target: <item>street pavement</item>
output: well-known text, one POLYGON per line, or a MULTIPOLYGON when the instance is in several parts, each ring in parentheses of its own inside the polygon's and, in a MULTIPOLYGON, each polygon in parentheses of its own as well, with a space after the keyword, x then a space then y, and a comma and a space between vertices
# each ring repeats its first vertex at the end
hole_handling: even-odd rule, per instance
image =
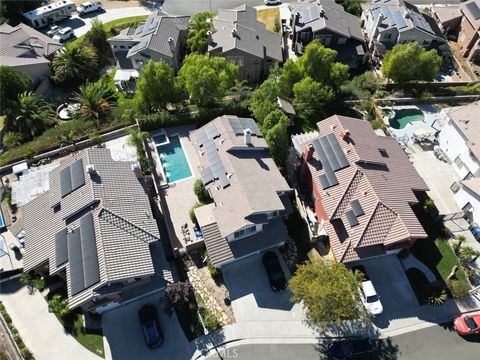
MULTIPOLYGON (((378 352, 365 358, 366 359, 399 360, 470 360, 479 358, 480 350, 480 335, 468 338, 463 338, 457 335, 450 325, 436 326, 386 339, 380 341, 378 352)), ((226 348, 218 348, 210 353, 209 360, 220 359, 229 359, 244 360, 251 359, 274 360, 293 359, 300 360, 321 359, 325 358, 323 351, 325 347, 320 344, 286 344, 285 342, 276 344, 264 344, 239 342, 231 344, 226 348)))

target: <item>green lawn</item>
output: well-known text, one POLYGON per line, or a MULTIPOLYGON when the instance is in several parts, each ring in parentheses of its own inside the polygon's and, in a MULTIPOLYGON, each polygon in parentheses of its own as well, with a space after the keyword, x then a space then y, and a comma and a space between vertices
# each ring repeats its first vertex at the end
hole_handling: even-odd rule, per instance
POLYGON ((442 257, 438 263, 437 263, 436 267, 441 276, 445 280, 450 273, 452 269, 452 267, 456 265, 459 269, 456 274, 458 281, 467 281, 466 276, 453 250, 450 246, 448 242, 443 239, 439 238, 435 240, 435 244, 442 255, 442 257))
MULTIPOLYGON (((138 23, 146 20, 148 16, 136 16, 123 18, 111 21, 104 24, 104 27, 106 31, 108 36, 113 36, 112 29, 118 31, 124 28, 129 27, 135 27, 138 23)), ((85 35, 82 35, 70 44, 78 45, 82 43, 84 39, 85 35)))

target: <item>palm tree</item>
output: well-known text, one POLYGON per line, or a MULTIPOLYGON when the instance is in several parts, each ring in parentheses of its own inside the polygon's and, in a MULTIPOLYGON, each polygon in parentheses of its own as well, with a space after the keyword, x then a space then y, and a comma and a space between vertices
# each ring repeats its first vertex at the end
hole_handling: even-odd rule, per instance
POLYGON ((69 131, 71 132, 65 132, 61 134, 56 138, 59 142, 61 147, 72 147, 72 152, 77 152, 77 148, 75 140, 75 135, 73 131, 69 131))
POLYGON ((81 83, 97 71, 97 55, 91 46, 75 46, 70 44, 56 54, 52 62, 52 68, 54 73, 53 78, 57 83, 81 83))
POLYGON ((230 92, 234 95, 238 96, 238 99, 241 100, 245 99, 248 95, 252 89, 248 84, 248 80, 243 80, 241 81, 237 79, 235 80, 235 84, 231 89, 230 87, 230 92))
POLYGON ((26 91, 18 96, 18 101, 13 104, 11 112, 9 116, 9 125, 25 136, 26 138, 30 140, 37 136, 39 136, 51 122, 53 112, 50 106, 39 97, 30 91, 26 91))
POLYGON ((208 39, 207 32, 213 30, 213 25, 210 20, 213 18, 214 14, 210 12, 202 12, 195 15, 191 18, 189 22, 190 30, 188 35, 187 44, 189 47, 191 52, 196 52, 200 54, 206 54, 208 47, 208 39))
POLYGON ((137 149, 137 152, 143 152, 143 142, 148 136, 148 132, 142 131, 138 129, 134 128, 127 128, 126 131, 130 134, 129 143, 137 149))
POLYGON ((88 82, 79 88, 79 92, 75 93, 75 100, 82 104, 78 113, 81 119, 90 120, 95 122, 97 126, 105 119, 109 112, 113 109, 115 101, 115 96, 112 90, 108 88, 107 84, 101 81, 98 81, 94 83, 88 82))

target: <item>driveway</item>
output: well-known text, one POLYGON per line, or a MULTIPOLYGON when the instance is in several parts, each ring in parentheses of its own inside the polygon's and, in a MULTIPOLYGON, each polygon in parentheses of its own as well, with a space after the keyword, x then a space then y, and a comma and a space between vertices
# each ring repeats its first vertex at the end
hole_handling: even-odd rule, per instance
POLYGON ((105 350, 105 358, 117 360, 130 359, 143 360, 150 359, 155 360, 162 359, 172 359, 176 358, 181 359, 189 358, 190 356, 182 353, 182 349, 188 349, 188 342, 182 330, 175 314, 170 317, 164 312, 165 301, 163 295, 157 293, 116 309, 107 312, 102 315, 102 324, 104 336, 105 350), (164 335, 164 341, 163 345, 156 349, 150 350, 145 344, 138 318, 138 311, 144 305, 150 303, 156 306, 161 328, 164 335))

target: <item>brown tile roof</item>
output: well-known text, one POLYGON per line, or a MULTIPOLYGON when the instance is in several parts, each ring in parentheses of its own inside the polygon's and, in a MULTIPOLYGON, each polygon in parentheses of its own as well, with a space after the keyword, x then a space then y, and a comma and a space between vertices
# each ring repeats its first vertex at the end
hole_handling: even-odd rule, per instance
POLYGON ((470 104, 460 108, 453 110, 449 112, 449 116, 466 139, 466 144, 477 159, 480 161, 480 101, 477 101, 470 104))
MULTIPOLYGON (((325 172, 316 151, 312 160, 306 161, 314 183, 319 191, 326 215, 326 228, 330 238, 330 244, 337 260, 345 262, 352 261, 377 253, 386 245, 414 238, 426 238, 427 235, 413 212, 410 205, 418 202, 413 191, 425 191, 429 188, 418 174, 397 142, 392 138, 376 135, 368 122, 358 119, 335 115, 318 123, 319 137, 334 133, 348 162, 348 166, 334 172, 339 183, 323 190, 319 179, 325 172), (351 226, 346 214, 351 211, 354 199, 358 201, 364 213, 356 217, 359 225, 351 226), (341 137, 347 130, 350 134, 346 141, 341 137)), ((302 147, 306 151, 311 141, 306 141, 302 147)))

